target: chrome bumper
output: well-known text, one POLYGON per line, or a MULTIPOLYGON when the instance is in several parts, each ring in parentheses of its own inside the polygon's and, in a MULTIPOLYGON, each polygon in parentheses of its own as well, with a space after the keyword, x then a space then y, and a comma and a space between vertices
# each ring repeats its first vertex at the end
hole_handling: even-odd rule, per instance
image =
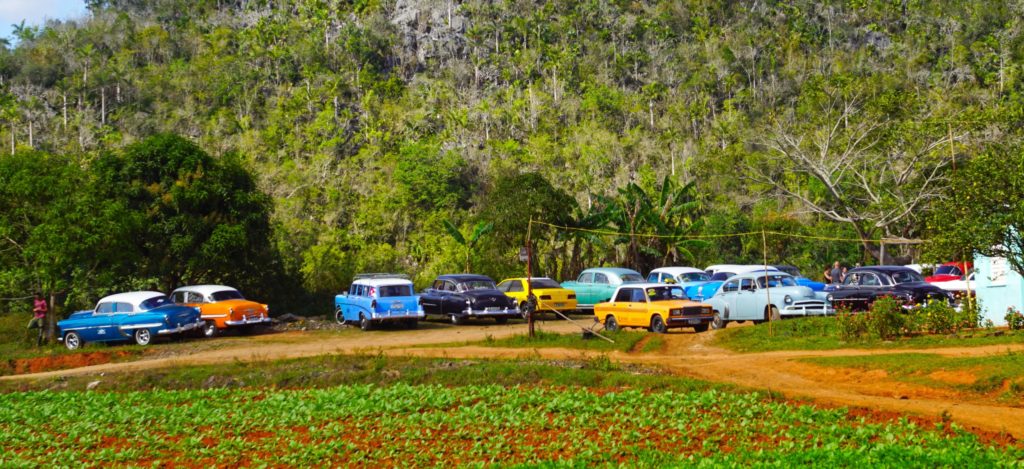
POLYGON ((381 313, 379 312, 372 312, 369 319, 376 321, 401 320, 412 319, 425 319, 426 315, 421 309, 417 311, 405 311, 381 313))
POLYGON ((206 322, 201 319, 193 323, 184 324, 172 329, 163 329, 158 331, 157 334, 160 335, 176 334, 202 327, 206 322))
POLYGON ((225 324, 229 326, 239 326, 255 324, 268 324, 274 321, 269 317, 255 317, 253 318, 243 318, 242 320, 228 321, 224 321, 225 324))
POLYGON ((480 317, 503 316, 520 316, 521 314, 517 308, 496 308, 494 309, 488 308, 481 310, 476 310, 468 308, 463 310, 463 314, 469 317, 480 317))
POLYGON ((826 316, 835 315, 835 311, 834 308, 826 303, 820 304, 795 304, 784 307, 780 312, 780 316, 826 316))

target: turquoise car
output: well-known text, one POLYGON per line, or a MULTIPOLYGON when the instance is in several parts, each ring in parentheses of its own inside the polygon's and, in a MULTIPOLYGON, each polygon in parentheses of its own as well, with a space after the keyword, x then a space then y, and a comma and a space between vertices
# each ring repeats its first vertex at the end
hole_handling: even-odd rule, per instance
POLYGON ((563 288, 573 290, 576 294, 579 310, 592 310, 594 305, 601 302, 609 301, 618 287, 624 284, 645 282, 644 276, 634 270, 623 268, 591 268, 583 271, 576 281, 568 281, 561 284, 563 288))
POLYGON ((341 324, 358 324, 363 331, 369 330, 375 325, 388 323, 399 324, 411 329, 417 327, 419 321, 425 318, 419 295, 415 294, 413 283, 403 274, 374 273, 376 274, 358 274, 347 291, 335 296, 335 320, 341 324))

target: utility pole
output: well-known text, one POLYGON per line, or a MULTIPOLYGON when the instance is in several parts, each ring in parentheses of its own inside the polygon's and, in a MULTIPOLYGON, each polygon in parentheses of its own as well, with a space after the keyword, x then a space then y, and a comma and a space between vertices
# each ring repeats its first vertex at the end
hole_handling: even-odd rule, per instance
POLYGON ((531 247, 532 223, 532 216, 528 225, 528 231, 526 239, 527 269, 527 277, 526 281, 527 287, 527 308, 528 334, 531 339, 535 337, 534 309, 531 305, 533 296, 532 291, 532 251, 531 247))

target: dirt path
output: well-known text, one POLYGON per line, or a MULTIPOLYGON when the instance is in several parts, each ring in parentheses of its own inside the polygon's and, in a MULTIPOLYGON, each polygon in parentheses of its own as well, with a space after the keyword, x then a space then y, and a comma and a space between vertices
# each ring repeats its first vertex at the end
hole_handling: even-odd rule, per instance
MULTIPOLYGON (((1005 432, 1024 440, 1024 408, 1006 406, 994 401, 960 395, 954 391, 902 383, 889 379, 883 371, 857 372, 820 367, 801 362, 800 358, 834 356, 856 356, 901 353, 921 353, 960 357, 992 355, 1024 350, 1024 344, 905 351, 881 350, 786 351, 740 354, 709 345, 714 333, 673 332, 665 336, 665 346, 656 353, 611 352, 607 354, 613 361, 662 366, 681 375, 781 393, 789 397, 811 399, 825 404, 857 407, 938 417, 946 416, 963 425, 993 432, 1005 432)), ((4 380, 36 379, 81 374, 127 371, 199 364, 212 364, 236 361, 259 361, 313 356, 327 354, 382 353, 387 355, 462 358, 502 358, 535 357, 554 359, 595 357, 602 353, 571 349, 545 348, 534 349, 486 347, 460 344, 526 333, 525 324, 452 326, 428 322, 416 331, 387 331, 317 336, 296 332, 241 338, 221 349, 206 350, 183 356, 106 364, 52 372, 0 377, 4 380), (457 344, 444 347, 423 347, 440 344, 457 344)), ((559 321, 540 324, 541 329, 549 332, 576 333, 577 325, 559 321)))

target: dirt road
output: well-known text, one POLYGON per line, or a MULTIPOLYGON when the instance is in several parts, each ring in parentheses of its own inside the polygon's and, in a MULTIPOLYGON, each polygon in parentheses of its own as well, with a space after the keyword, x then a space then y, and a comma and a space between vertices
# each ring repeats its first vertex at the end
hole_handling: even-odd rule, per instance
MULTIPOLYGON (((821 403, 950 418, 963 425, 993 432, 1004 432, 1024 440, 1024 408, 1011 406, 989 399, 961 395, 953 391, 903 383, 888 379, 884 371, 859 372, 820 367, 801 362, 800 358, 898 353, 925 353, 949 356, 982 356, 1024 350, 1024 344, 980 347, 932 349, 921 351, 866 350, 792 351, 739 354, 709 345, 714 332, 700 334, 673 331, 665 337, 665 348, 655 353, 612 352, 607 355, 614 361, 662 366, 678 374, 716 382, 730 383, 749 388, 769 390, 796 398, 807 398, 821 403)), ((511 358, 515 357, 572 358, 597 356, 601 353, 577 350, 548 348, 531 349, 486 347, 463 344, 526 333, 525 324, 452 326, 428 322, 415 332, 394 330, 318 335, 295 332, 240 338, 220 349, 203 351, 182 356, 100 365, 36 374, 0 377, 4 380, 35 379, 70 375, 139 370, 173 366, 295 358, 328 354, 383 353, 388 355, 463 358, 511 358), (423 347, 423 345, 453 344, 445 347, 423 347)), ((541 329, 550 332, 574 333, 579 331, 576 325, 561 321, 540 324, 541 329)))

